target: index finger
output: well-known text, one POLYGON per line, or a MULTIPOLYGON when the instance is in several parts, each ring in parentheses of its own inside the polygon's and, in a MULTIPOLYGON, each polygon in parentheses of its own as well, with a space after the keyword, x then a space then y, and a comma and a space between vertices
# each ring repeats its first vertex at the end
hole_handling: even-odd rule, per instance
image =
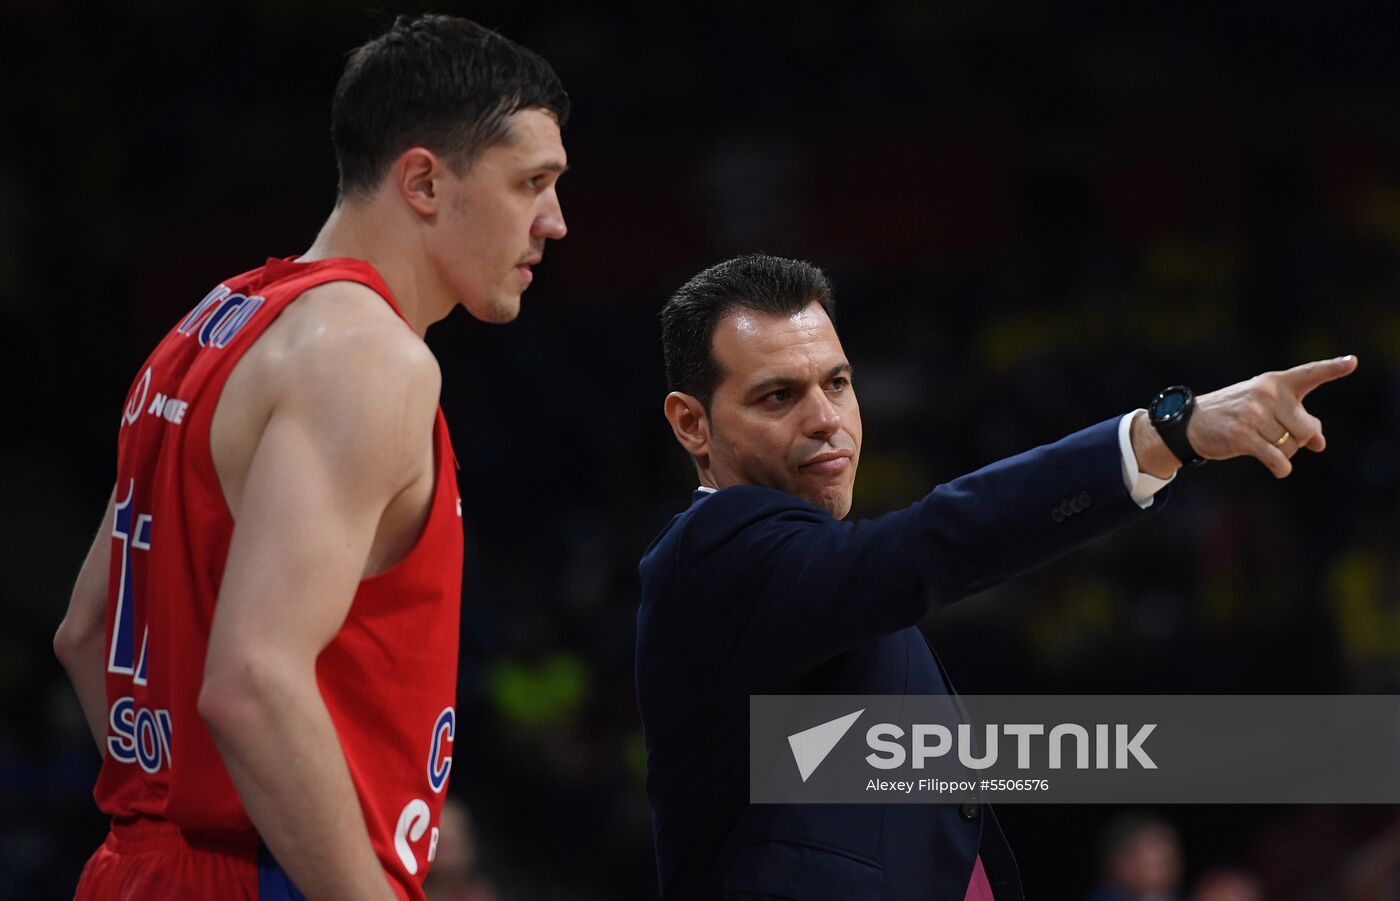
POLYGON ((1355 355, 1347 355, 1331 359, 1309 362, 1292 368, 1281 373, 1283 380, 1294 391, 1299 401, 1321 384, 1347 376, 1357 369, 1358 361, 1355 355))

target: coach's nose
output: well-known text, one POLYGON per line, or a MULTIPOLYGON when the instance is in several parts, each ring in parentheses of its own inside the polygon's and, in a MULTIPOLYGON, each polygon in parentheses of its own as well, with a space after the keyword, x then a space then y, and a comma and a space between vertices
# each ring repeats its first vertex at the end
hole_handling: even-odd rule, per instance
POLYGON ((842 423, 840 412, 821 387, 817 386, 809 393, 807 405, 808 409, 804 411, 804 432, 808 437, 826 439, 833 435, 841 429, 842 423))

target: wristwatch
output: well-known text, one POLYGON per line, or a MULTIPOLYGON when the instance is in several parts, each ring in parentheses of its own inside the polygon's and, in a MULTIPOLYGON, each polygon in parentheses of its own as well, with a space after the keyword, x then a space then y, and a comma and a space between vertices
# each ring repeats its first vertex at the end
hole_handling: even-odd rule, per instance
POLYGON ((1206 461, 1195 452, 1187 437, 1187 427, 1195 407, 1195 396, 1189 388, 1179 385, 1165 389, 1156 396, 1148 407, 1149 418, 1167 446, 1184 466, 1198 466, 1206 461))

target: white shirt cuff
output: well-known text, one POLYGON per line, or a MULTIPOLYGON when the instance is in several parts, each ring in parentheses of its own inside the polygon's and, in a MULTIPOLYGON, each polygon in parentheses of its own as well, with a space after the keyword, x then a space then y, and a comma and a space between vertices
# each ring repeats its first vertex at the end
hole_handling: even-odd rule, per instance
POLYGON ((1163 479, 1139 471, 1136 464, 1136 457, 1131 444, 1130 432, 1132 421, 1138 413, 1147 412, 1143 409, 1138 409, 1122 417, 1118 428, 1122 473, 1125 486, 1133 500, 1144 510, 1154 503, 1154 495, 1174 479, 1175 473, 1171 478, 1163 479))

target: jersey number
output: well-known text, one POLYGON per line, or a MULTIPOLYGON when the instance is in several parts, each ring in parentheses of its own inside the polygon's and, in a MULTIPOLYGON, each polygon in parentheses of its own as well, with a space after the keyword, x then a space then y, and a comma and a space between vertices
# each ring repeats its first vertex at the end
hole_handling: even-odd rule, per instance
MULTIPOLYGON (((111 673, 131 676, 134 685, 147 685, 148 664, 147 659, 148 626, 142 623, 139 652, 136 643, 137 628, 134 591, 134 559, 136 551, 149 552, 151 545, 152 515, 135 511, 135 486, 132 478, 125 498, 115 506, 113 537, 121 541, 121 568, 107 669, 111 673)), ((121 697, 114 702, 109 713, 110 734, 107 740, 108 749, 114 758, 126 763, 137 762, 147 773, 155 773, 170 761, 172 724, 169 710, 138 708, 132 697, 121 697)))
POLYGON ((137 514, 134 510, 134 478, 129 483, 126 498, 116 505, 113 537, 122 540, 122 565, 107 672, 132 675, 134 684, 145 685, 147 680, 146 649, 148 630, 143 628, 139 660, 136 656, 136 631, 133 584, 133 557, 135 551, 150 551, 152 518, 150 514, 137 514))

